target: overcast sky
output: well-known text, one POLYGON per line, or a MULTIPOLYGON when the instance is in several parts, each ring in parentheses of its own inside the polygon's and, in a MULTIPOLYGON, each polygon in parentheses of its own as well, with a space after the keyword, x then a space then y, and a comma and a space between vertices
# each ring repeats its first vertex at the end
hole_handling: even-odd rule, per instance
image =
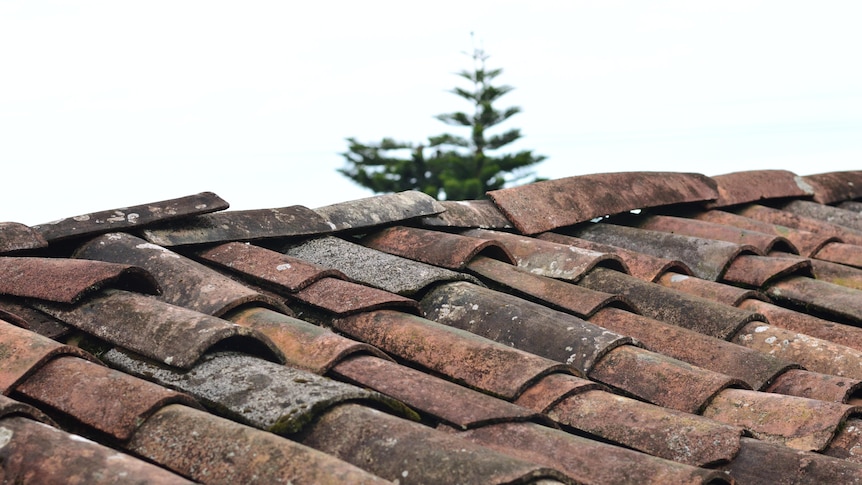
POLYGON ((0 6, 0 162, 3 166, 0 220, 35 224, 84 213, 213 190, 237 209, 306 205, 310 208, 372 195, 337 173, 348 136, 371 142, 387 137, 417 142, 450 129, 432 115, 470 108, 462 99, 446 91, 461 82, 453 73, 470 67, 471 31, 490 56, 488 65, 505 69, 498 81, 516 87, 498 106, 518 105, 524 110, 500 128, 521 127, 524 137, 514 149, 532 149, 549 159, 536 167, 538 175, 550 178, 610 171, 692 171, 712 175, 750 169, 786 169, 801 174, 862 169, 862 1, 535 1, 354 1, 287 2, 283 1, 1 1, 0 6))

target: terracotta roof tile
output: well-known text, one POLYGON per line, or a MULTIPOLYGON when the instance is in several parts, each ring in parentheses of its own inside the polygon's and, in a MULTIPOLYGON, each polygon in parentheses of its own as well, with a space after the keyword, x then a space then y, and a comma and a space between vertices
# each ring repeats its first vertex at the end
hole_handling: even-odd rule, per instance
POLYGON ((862 219, 858 212, 821 204, 809 201, 794 200, 780 206, 781 210, 793 213, 799 215, 835 224, 862 231, 862 219))
POLYGON ((819 451, 825 448, 849 416, 858 410, 852 406, 832 402, 771 394, 739 389, 728 389, 716 396, 704 410, 704 416, 724 422, 743 426, 757 438, 805 451, 819 451))
POLYGON ((814 200, 823 204, 831 204, 840 201, 852 199, 856 199, 862 197, 862 172, 858 171, 848 171, 844 172, 833 172, 810 175, 803 177, 806 183, 810 184, 814 189, 814 200))
POLYGON ((666 259, 680 259, 699 278, 718 281, 735 257, 745 253, 758 253, 755 247, 710 239, 706 239, 654 231, 638 229, 630 227, 604 223, 597 223, 579 227, 573 234, 577 237, 609 245, 616 246, 666 259))
POLYGON ((513 296, 466 283, 454 283, 439 286, 427 294, 420 303, 423 314, 429 319, 473 333, 506 345, 534 353, 553 360, 571 365, 585 374, 606 354, 616 347, 633 343, 632 339, 577 318, 513 296))
POLYGON ((322 375, 343 359, 358 353, 372 355, 383 358, 387 358, 382 352, 372 346, 346 338, 320 326, 263 308, 244 308, 227 315, 225 318, 239 325, 253 329, 267 336, 284 354, 287 365, 322 375))
POLYGON ((771 257, 748 255, 740 255, 733 260, 725 272, 722 279, 725 281, 745 287, 756 288, 762 288, 774 281, 791 275, 812 276, 811 265, 807 259, 771 257))
POLYGON ((672 462, 626 449, 588 440, 555 430, 525 423, 505 423, 462 432, 457 435, 476 443, 539 463, 558 467, 579 483, 677 483, 681 484, 728 483, 726 476, 719 472, 672 462))
POLYGON ((130 451, 198 481, 206 483, 280 484, 299 483, 333 483, 381 484, 389 482, 338 459, 292 441, 184 406, 172 405, 164 408, 144 422, 128 445, 130 451))
POLYGON ((862 247, 855 245, 832 242, 823 246, 813 257, 822 260, 852 266, 858 268, 862 268, 862 247))
POLYGON ((642 314, 658 320, 691 329, 703 334, 726 340, 734 335, 747 323, 765 319, 755 313, 741 310, 730 306, 717 303, 647 282, 619 272, 598 268, 587 275, 579 284, 593 290, 622 295, 631 300, 642 314))
POLYGON ((92 360, 97 360, 86 352, 75 347, 64 345, 50 339, 0 320, 0 363, 0 394, 7 395, 14 390, 17 385, 35 372, 53 358, 63 355, 70 355, 92 360))
POLYGON ((841 264, 824 261, 816 259, 809 260, 816 279, 855 289, 862 290, 862 269, 846 266, 841 264))
POLYGON ((442 212, 446 209, 431 196, 417 191, 407 191, 399 193, 380 195, 332 205, 314 209, 335 231, 363 229, 407 220, 424 216, 430 216, 442 212))
POLYGON ((155 300, 151 297, 118 290, 111 290, 71 307, 41 304, 39 308, 66 323, 108 342, 136 352, 168 365, 189 369, 211 347, 229 340, 247 339, 254 340, 266 356, 284 362, 284 357, 275 345, 264 335, 251 329, 233 324, 221 319, 155 300))
POLYGON ((0 393, 0 420, 9 417, 18 416, 50 425, 54 425, 53 421, 46 415, 38 409, 32 406, 12 399, 0 393))
POLYGON ((735 459, 720 467, 741 483, 766 483, 778 485, 785 485, 807 483, 833 483, 856 484, 862 483, 862 467, 844 460, 809 452, 795 450, 782 445, 778 445, 751 438, 743 438, 741 451, 735 459))
POLYGON ((658 206, 715 199, 718 195, 713 180, 699 174, 648 172, 632 172, 588 175, 540 182, 522 186, 488 192, 489 196, 523 234, 534 234, 612 214, 658 206))
POLYGON ((445 233, 418 228, 400 226, 385 229, 369 235, 362 239, 362 244, 366 246, 377 250, 433 265, 455 270, 461 270, 475 257, 480 254, 504 261, 514 263, 514 259, 505 247, 496 241, 461 235, 445 233))
POLYGON ((744 301, 748 299, 762 299, 766 300, 766 297, 756 291, 729 285, 671 272, 666 272, 657 282, 658 284, 681 292, 690 294, 731 306, 738 306, 744 301))
POLYGON ((759 205, 749 205, 735 210, 739 215, 772 224, 786 226, 815 233, 823 237, 836 238, 845 243, 858 245, 862 243, 862 232, 831 223, 822 221, 772 208, 759 205))
POLYGON ((492 287, 501 287, 523 298, 533 301, 539 301, 547 306, 572 313, 582 318, 587 318, 603 307, 610 305, 623 308, 632 309, 636 307, 624 297, 592 290, 566 282, 534 274, 527 270, 485 257, 477 257, 468 265, 468 269, 492 287))
POLYGON ((516 264, 534 274, 555 278, 576 281, 593 268, 597 266, 607 267, 625 272, 629 271, 620 256, 580 248, 570 245, 502 232, 479 229, 464 231, 464 235, 496 241, 503 245, 514 257, 516 264))
POLYGON ((412 483, 446 483, 452 481, 468 484, 475 483, 505 484, 510 483, 526 483, 543 478, 565 480, 565 476, 549 467, 532 463, 473 444, 455 435, 446 434, 357 405, 344 405, 336 408, 309 426, 310 430, 302 438, 303 443, 355 464, 361 463, 380 476, 393 480, 403 481, 409 478, 412 483), (422 443, 421 447, 396 446, 406 442, 422 443))
POLYGON ((845 325, 813 316, 809 314, 777 306, 768 302, 749 299, 740 303, 740 307, 766 316, 768 321, 779 327, 856 349, 862 351, 862 329, 854 326, 845 325))
POLYGON ((237 241, 251 241, 323 234, 332 232, 332 226, 319 214, 303 206, 292 206, 282 208, 239 211, 228 211, 203 215, 185 219, 179 222, 162 224, 157 228, 147 228, 142 231, 145 239, 152 243, 167 247, 176 246, 237 241))
POLYGON ((75 237, 83 238, 126 229, 139 229, 156 223, 185 218, 192 215, 203 214, 226 209, 229 205, 214 193, 205 192, 194 195, 145 204, 85 214, 39 225, 32 227, 51 243, 75 237))
POLYGON ((307 240, 303 243, 285 248, 284 252, 289 255, 319 265, 338 269, 354 280, 394 293, 407 296, 420 292, 432 284, 443 281, 471 280, 470 276, 389 254, 334 237, 307 240), (380 267, 386 267, 387 271, 379 271, 380 267))
POLYGON ((741 245, 754 246, 760 254, 767 254, 774 249, 798 254, 798 249, 786 238, 778 235, 749 230, 714 222, 670 216, 655 215, 634 219, 633 222, 638 228, 678 234, 695 237, 725 241, 741 245))
POLYGON ((326 268, 264 248, 245 243, 231 242, 196 252, 196 256, 208 263, 214 264, 240 274, 260 285, 275 290, 286 290, 290 292, 296 292, 321 279, 329 277, 348 279, 338 270, 326 268))
POLYGON ((613 331, 638 339, 646 348, 700 367, 718 372, 735 378, 746 383, 754 389, 762 389, 772 382, 777 376, 798 365, 736 344, 712 337, 678 326, 669 324, 614 308, 606 308, 601 310, 591 318, 590 322, 613 331))
POLYGON ((425 367, 471 387, 512 400, 543 376, 553 372, 574 372, 573 368, 557 362, 502 345, 471 333, 407 314, 385 310, 333 320, 333 328, 373 345, 390 354, 425 367))
POLYGON ((465 429, 478 427, 497 422, 522 421, 539 419, 540 413, 432 376, 390 361, 371 356, 357 356, 338 363, 332 370, 334 374, 349 381, 377 391, 397 399, 417 410, 458 428, 465 429))
POLYGON ((326 310, 335 315, 342 316, 360 312, 377 310, 387 308, 411 312, 417 312, 417 304, 414 300, 389 292, 334 278, 325 278, 315 282, 292 295, 293 298, 307 304, 326 310))
POLYGON ((811 278, 801 277, 789 277, 773 284, 765 291, 771 298, 794 305, 801 305, 822 312, 827 315, 844 319, 857 324, 862 323, 862 292, 857 290, 811 278))
POLYGON ((59 357, 48 362, 15 388, 17 393, 65 414, 90 427, 106 434, 119 441, 127 441, 135 432, 138 426, 157 410, 171 403, 180 403, 190 406, 199 406, 191 398, 143 380, 76 357, 59 357), (81 392, 85 387, 87 392, 81 392))
POLYGON ((733 459, 739 451, 742 428, 721 423, 695 415, 671 410, 607 392, 593 390, 567 397, 547 412, 549 416, 559 422, 655 456, 695 466, 704 466, 733 459))
POLYGON ((723 211, 712 210, 693 214, 690 216, 700 220, 767 234, 772 234, 788 239, 802 256, 810 257, 818 251, 826 244, 833 242, 838 242, 842 240, 835 236, 818 234, 808 231, 762 221, 723 211))
POLYGON ((98 485, 106 484, 191 484, 192 482, 152 464, 81 437, 22 417, 12 417, 0 420, 0 433, 3 437, 4 444, 0 449, 0 476, 7 483, 83 483, 98 485))
POLYGON ((46 247, 48 243, 39 232, 23 224, 12 222, 0 222, 0 254, 10 253, 12 252, 46 247))
POLYGON ((676 259, 665 259, 619 247, 578 238, 573 236, 548 232, 540 234, 538 238, 566 245, 619 256, 625 263, 631 275, 646 281, 656 281, 663 273, 671 271, 688 275, 693 274, 686 264, 676 259))
POLYGON ((69 332, 70 327, 56 319, 25 304, 22 300, 4 297, 0 297, 0 318, 19 327, 30 330, 36 333, 56 340, 60 339, 69 332))
POLYGON ((468 200, 466 201, 442 201, 438 203, 444 207, 446 212, 422 218, 422 224, 427 226, 440 227, 476 228, 493 229, 510 229, 514 227, 491 200, 468 200))
POLYGON ((712 207, 722 207, 759 201, 763 199, 810 196, 814 194, 813 189, 804 179, 791 172, 782 170, 755 170, 749 171, 737 172, 710 177, 716 182, 719 195, 718 199, 707 206, 712 207))
POLYGON ((219 316, 239 306, 254 303, 280 308, 280 303, 203 265, 165 248, 127 234, 108 234, 92 240, 78 249, 75 256, 81 258, 136 265, 146 269, 159 283, 163 291, 159 297, 162 301, 210 315, 219 316))
POLYGON ((862 381, 828 374, 820 374, 807 371, 791 369, 780 376, 764 391, 827 401, 856 404, 859 397, 859 392, 862 387, 862 381))
POLYGON ((130 289, 143 293, 155 294, 159 293, 159 286, 153 277, 143 269, 129 265, 59 258, 0 257, 0 294, 31 298, 62 303, 75 303, 86 295, 96 292, 106 287, 130 289))

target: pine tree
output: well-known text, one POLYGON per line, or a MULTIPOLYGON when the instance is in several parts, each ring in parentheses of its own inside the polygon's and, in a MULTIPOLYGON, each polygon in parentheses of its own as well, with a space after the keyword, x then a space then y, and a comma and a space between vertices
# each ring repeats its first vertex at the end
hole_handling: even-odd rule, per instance
POLYGON ((436 118, 450 125, 470 129, 470 137, 459 136, 447 133, 430 137, 427 145, 399 142, 386 138, 375 144, 363 144, 350 137, 348 151, 342 154, 348 165, 338 171, 363 186, 377 192, 389 192, 416 189, 438 198, 460 200, 484 198, 487 191, 502 188, 505 184, 521 180, 532 175, 524 170, 546 159, 529 150, 499 155, 492 153, 522 137, 520 129, 510 129, 500 134, 490 135, 486 132, 521 111, 519 107, 510 107, 499 111, 493 104, 514 88, 504 85, 496 86, 491 82, 502 73, 502 69, 486 69, 486 61, 489 56, 481 49, 473 48, 473 71, 464 70, 456 74, 473 84, 470 89, 455 87, 451 92, 471 102, 473 113, 456 112, 437 115, 436 118), (399 158, 391 153, 410 149, 411 158, 399 158))

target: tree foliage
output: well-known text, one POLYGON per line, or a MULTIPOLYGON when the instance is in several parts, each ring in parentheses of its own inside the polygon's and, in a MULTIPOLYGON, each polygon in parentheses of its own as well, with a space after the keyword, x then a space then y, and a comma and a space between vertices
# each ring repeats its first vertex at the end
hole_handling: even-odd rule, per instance
POLYGON ((461 200, 484 198, 486 191, 500 189, 506 184, 533 176, 526 169, 544 160, 544 156, 536 155, 530 150, 499 154, 497 151, 522 137, 520 129, 511 129, 495 134, 487 132, 521 111, 519 107, 510 107, 500 110, 493 104, 514 88, 506 85, 493 85, 494 79, 502 73, 502 69, 486 69, 487 56, 482 49, 473 49, 473 69, 462 71, 456 74, 469 82, 470 88, 455 87, 451 92, 468 101, 472 108, 472 113, 456 112, 437 115, 437 119, 451 126, 466 129, 468 136, 446 133, 429 137, 426 144, 395 141, 387 137, 378 143, 362 143, 353 138, 348 138, 348 151, 341 154, 348 164, 338 171, 360 185, 379 193, 409 190, 419 190, 439 199, 461 200))

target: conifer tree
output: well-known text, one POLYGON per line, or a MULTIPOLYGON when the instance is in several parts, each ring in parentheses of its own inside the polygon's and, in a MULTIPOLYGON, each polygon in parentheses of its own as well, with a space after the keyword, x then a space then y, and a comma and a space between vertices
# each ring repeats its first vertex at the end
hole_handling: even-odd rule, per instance
POLYGON ((496 135, 487 132, 521 111, 519 107, 510 107, 502 110, 495 108, 494 103, 514 88, 509 86, 493 84, 493 80, 502 73, 502 69, 486 69, 486 61, 489 56, 481 49, 474 48, 472 55, 473 69, 456 73, 471 84, 470 88, 456 87, 450 91, 468 101, 473 113, 457 112, 441 114, 435 117, 446 124, 469 130, 469 136, 461 136, 448 133, 429 137, 427 145, 399 142, 385 137, 380 143, 364 144, 348 137, 348 151, 342 154, 348 164, 338 171, 355 182, 376 192, 390 192, 414 189, 422 191, 439 199, 460 200, 485 198, 486 191, 500 189, 507 183, 518 181, 531 176, 524 170, 546 159, 528 150, 497 155, 496 151, 522 137, 520 129, 510 129, 496 135), (409 150, 412 155, 408 158, 399 157, 392 154, 409 150))

